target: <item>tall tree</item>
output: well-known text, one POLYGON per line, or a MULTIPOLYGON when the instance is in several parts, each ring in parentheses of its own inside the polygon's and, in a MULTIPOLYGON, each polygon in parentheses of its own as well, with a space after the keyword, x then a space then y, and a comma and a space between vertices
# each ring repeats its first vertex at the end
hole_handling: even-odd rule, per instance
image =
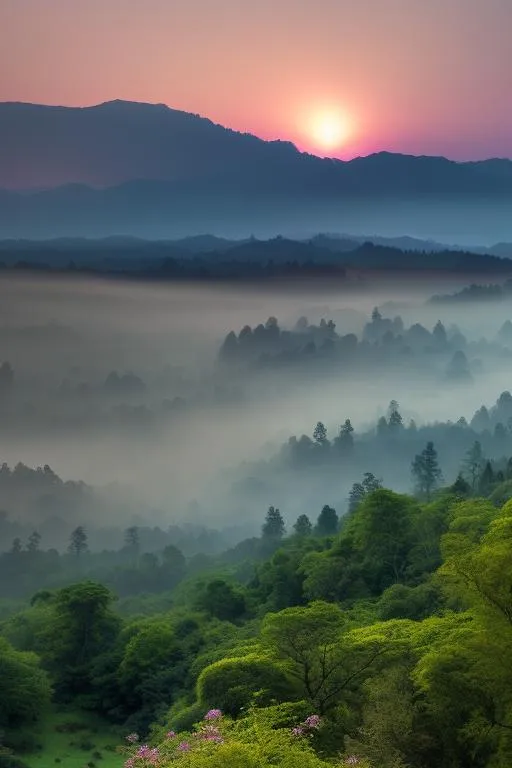
POLYGON ((388 410, 388 426, 390 434, 396 434, 400 430, 403 425, 403 419, 399 411, 399 403, 395 400, 391 400, 388 410))
POLYGON ((354 440, 353 435, 354 429, 351 423, 350 419, 346 419, 343 425, 340 425, 339 434, 335 441, 340 451, 341 452, 346 455, 352 453, 354 445, 354 440))
POLYGON ((279 510, 273 506, 270 506, 267 513, 265 521, 262 527, 262 538, 269 540, 279 540, 285 535, 285 523, 279 510))
POLYGON ((88 538, 84 526, 78 526, 71 534, 68 550, 71 554, 78 558, 88 550, 88 538))
POLYGON ((433 442, 429 441, 422 452, 416 456, 412 463, 411 471, 415 481, 416 488, 418 493, 426 498, 429 502, 433 492, 439 485, 442 479, 442 473, 438 463, 437 451, 434 446, 433 442))
POLYGON ((470 484, 472 492, 475 493, 485 463, 481 443, 477 439, 467 452, 463 462, 463 471, 464 475, 470 484))
POLYGON ((335 535, 338 529, 339 523, 339 519, 335 510, 326 504, 319 514, 315 528, 315 534, 322 537, 335 535))
POLYGON ((300 537, 305 537, 311 535, 312 531, 312 524, 309 518, 306 514, 301 514, 297 519, 293 527, 296 535, 300 537))
POLYGON ((314 430, 313 434, 313 438, 316 444, 322 447, 326 447, 328 445, 327 430, 325 426, 322 422, 318 422, 314 430))
POLYGON ((350 513, 355 511, 355 510, 363 500, 365 496, 365 491, 364 487, 362 483, 357 482, 353 484, 349 494, 348 503, 348 510, 350 513))

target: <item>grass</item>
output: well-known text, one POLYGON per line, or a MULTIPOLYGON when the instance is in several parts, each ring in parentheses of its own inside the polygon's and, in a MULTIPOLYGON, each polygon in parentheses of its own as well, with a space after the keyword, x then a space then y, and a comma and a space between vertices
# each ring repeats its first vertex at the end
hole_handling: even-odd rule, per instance
POLYGON ((99 768, 122 768, 124 760, 122 756, 114 751, 122 740, 115 728, 87 713, 71 710, 62 712, 51 712, 41 723, 37 733, 38 750, 31 753, 19 754, 20 759, 30 768, 81 768, 89 766, 99 768))

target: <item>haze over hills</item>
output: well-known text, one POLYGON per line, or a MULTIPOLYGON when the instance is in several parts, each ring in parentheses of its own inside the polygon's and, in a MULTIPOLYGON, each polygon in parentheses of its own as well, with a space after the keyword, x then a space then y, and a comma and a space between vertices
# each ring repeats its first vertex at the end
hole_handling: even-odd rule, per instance
POLYGON ((404 233, 449 242, 492 242, 511 239, 512 161, 498 159, 460 164, 440 157, 415 157, 385 152, 345 162, 317 157, 299 152, 291 142, 267 141, 227 129, 199 116, 173 110, 165 106, 117 101, 86 108, 53 107, 16 103, 0 103, 0 229, 0 237, 110 236, 119 234, 146 237, 180 237, 206 231, 225 236, 269 236, 294 229, 352 231, 357 235, 369 230, 390 236, 404 233))

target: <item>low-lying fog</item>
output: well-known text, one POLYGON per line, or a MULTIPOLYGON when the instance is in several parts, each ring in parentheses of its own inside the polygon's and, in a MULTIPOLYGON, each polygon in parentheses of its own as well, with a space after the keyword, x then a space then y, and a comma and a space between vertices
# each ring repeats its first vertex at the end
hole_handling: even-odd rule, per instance
MULTIPOLYGON (((19 461, 31 467, 48 465, 64 480, 80 480, 97 487, 112 486, 107 493, 118 500, 108 508, 117 519, 105 520, 101 509, 80 524, 128 526, 136 516, 165 525, 185 520, 257 530, 267 507, 274 503, 292 517, 308 500, 298 482, 270 483, 273 490, 250 499, 233 491, 233 485, 257 472, 245 462, 273 460, 291 435, 311 434, 318 421, 324 422, 333 438, 346 418, 350 418, 357 434, 374 427, 392 400, 398 400, 405 425, 413 418, 416 424, 470 418, 483 403, 492 407, 500 393, 512 387, 512 361, 505 346, 496 344, 499 330, 512 313, 508 302, 481 305, 433 305, 426 302, 433 294, 454 291, 458 286, 437 281, 331 290, 324 287, 256 289, 234 286, 150 284, 83 278, 39 278, 23 275, 0 278, 0 363, 8 361, 13 370, 0 372, 0 397, 3 426, 0 430, 0 460, 13 468, 19 461), (419 322, 430 332, 439 319, 454 343, 439 357, 420 344, 406 355, 387 356, 385 345, 368 342, 357 355, 332 362, 327 354, 282 359, 219 361, 219 350, 228 332, 256 326, 275 316, 281 329, 292 330, 303 315, 311 326, 333 319, 338 336, 356 334, 361 341, 364 327, 377 304, 384 319, 401 316, 405 330, 419 322), (458 344, 462 332, 470 374, 462 380, 448 376, 447 367, 458 344)), ((13 512, 11 497, 0 489, 0 509, 27 521, 57 514, 50 501, 35 508, 18 497, 13 512)), ((347 488, 358 478, 352 469, 317 502, 343 504, 347 488)), ((400 478, 388 475, 385 464, 366 467, 404 491, 410 484, 410 461, 405 462, 400 478)))

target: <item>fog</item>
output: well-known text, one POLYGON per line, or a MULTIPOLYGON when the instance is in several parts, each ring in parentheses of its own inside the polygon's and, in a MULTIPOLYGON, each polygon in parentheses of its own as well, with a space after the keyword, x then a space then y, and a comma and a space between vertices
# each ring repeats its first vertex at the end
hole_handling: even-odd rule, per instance
MULTIPOLYGON (((230 529, 232 541, 257 532, 269 504, 279 506, 290 524, 301 511, 314 515, 328 502, 344 513, 348 489, 368 469, 399 490, 411 490, 410 466, 416 443, 392 453, 369 442, 369 435, 392 399, 398 401, 405 426, 413 418, 417 426, 472 417, 483 404, 491 407, 512 382, 512 354, 499 331, 512 313, 508 301, 478 305, 428 303, 433 294, 453 291, 467 283, 463 277, 451 282, 438 279, 406 280, 332 288, 321 285, 269 288, 203 284, 157 284, 85 277, 49 277, 5 274, 0 281, 0 363, 9 363, 13 372, 4 370, 1 386, 0 460, 12 468, 20 462, 32 468, 48 466, 64 481, 81 481, 91 487, 67 507, 61 491, 41 490, 30 478, 2 485, 0 503, 9 520, 47 530, 47 543, 61 546, 71 527, 80 523, 91 529, 125 527, 135 522, 151 525, 194 524, 230 529), (347 418, 362 441, 356 456, 334 465, 298 468, 283 459, 283 447, 291 436, 311 435, 317 422, 324 422, 332 439, 347 418), (439 319, 449 335, 445 347, 434 352, 411 332, 407 354, 391 340, 360 343, 373 309, 378 305, 383 319, 401 317, 405 330, 397 338, 418 322, 430 332, 439 319), (282 340, 252 357, 252 352, 227 360, 218 354, 228 332, 265 324, 269 317, 277 318, 282 340), (315 352, 290 352, 290 332, 304 315, 308 319, 310 336, 326 334, 320 320, 335 322, 334 348, 347 349, 340 357, 330 352, 332 341, 317 342, 315 352), (467 376, 449 376, 451 358, 462 348, 468 363, 467 376), (356 352, 350 334, 358 336, 356 352)), ((437 444, 447 481, 452 481, 461 457, 454 447, 437 444)))

